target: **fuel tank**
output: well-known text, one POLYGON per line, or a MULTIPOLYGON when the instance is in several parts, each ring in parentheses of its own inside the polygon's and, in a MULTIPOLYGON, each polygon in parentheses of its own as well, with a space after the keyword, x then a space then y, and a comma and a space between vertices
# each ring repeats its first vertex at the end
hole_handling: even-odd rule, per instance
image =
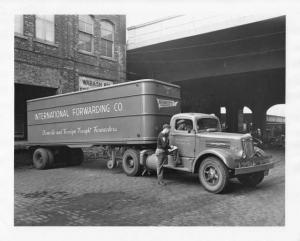
MULTIPOLYGON (((146 167, 151 170, 156 170, 157 168, 157 164, 158 162, 156 154, 154 152, 154 154, 147 156, 145 162, 146 167)), ((176 166, 176 160, 174 156, 175 155, 168 155, 168 159, 166 163, 163 164, 166 165, 174 167, 176 166)))

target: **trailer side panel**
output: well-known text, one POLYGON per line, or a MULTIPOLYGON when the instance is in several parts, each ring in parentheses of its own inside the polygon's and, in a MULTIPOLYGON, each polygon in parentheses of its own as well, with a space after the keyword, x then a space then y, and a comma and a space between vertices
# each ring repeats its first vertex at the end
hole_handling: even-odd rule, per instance
POLYGON ((60 95, 28 101, 27 105, 28 109, 28 142, 34 144, 56 145, 65 144, 69 145, 84 144, 148 144, 155 143, 157 135, 163 123, 168 123, 173 114, 180 112, 180 90, 178 86, 152 80, 142 80, 81 92, 75 92, 70 94, 60 95))

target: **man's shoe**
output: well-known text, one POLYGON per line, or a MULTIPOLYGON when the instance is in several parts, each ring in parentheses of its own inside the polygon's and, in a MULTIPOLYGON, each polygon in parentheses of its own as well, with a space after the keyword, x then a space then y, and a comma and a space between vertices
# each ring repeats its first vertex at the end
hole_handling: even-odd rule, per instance
POLYGON ((158 185, 162 185, 162 186, 166 185, 166 183, 162 181, 160 181, 159 180, 158 185))

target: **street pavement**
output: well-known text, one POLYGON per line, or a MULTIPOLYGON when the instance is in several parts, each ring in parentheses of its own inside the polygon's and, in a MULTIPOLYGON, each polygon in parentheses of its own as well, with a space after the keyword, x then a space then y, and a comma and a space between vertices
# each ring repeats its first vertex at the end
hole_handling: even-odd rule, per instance
POLYGON ((283 150, 268 150, 267 153, 272 155, 276 164, 262 183, 255 188, 244 188, 236 179, 231 180, 229 191, 224 194, 213 194, 206 192, 199 182, 197 174, 192 174, 170 170, 165 173, 166 186, 157 186, 156 175, 140 177, 129 177, 124 174, 120 166, 110 171, 106 167, 106 162, 102 160, 88 159, 80 166, 74 167, 59 167, 47 170, 37 170, 28 164, 15 167, 15 184, 14 222, 15 226, 38 226, 83 225, 92 226, 96 225, 105 226, 209 226, 281 226, 285 224, 285 155, 283 150))

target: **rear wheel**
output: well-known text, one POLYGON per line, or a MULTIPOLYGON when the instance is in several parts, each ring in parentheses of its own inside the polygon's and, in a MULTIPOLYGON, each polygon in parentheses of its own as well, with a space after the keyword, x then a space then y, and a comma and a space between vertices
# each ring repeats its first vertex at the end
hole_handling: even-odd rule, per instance
POLYGON ((242 184, 249 187, 254 187, 256 186, 263 181, 264 177, 264 172, 255 172, 257 173, 253 173, 241 175, 237 177, 237 178, 241 184, 242 184))
POLYGON ((70 150, 71 155, 70 160, 68 157, 67 162, 70 165, 79 165, 83 162, 84 158, 84 156, 83 152, 81 148, 75 148, 70 150))
POLYGON ((47 168, 51 168, 53 166, 54 162, 54 155, 52 150, 50 149, 46 149, 48 156, 49 160, 48 158, 47 168))
POLYGON ((60 163, 67 164, 67 165, 71 164, 72 160, 72 149, 68 147, 60 147, 59 149, 58 147, 58 152, 57 157, 56 159, 58 163, 60 163))
POLYGON ((212 193, 220 193, 225 190, 226 187, 228 183, 229 176, 228 171, 226 167, 221 160, 215 157, 206 157, 202 162, 199 168, 199 178, 201 183, 206 190, 212 193))
POLYGON ((139 161, 139 153, 137 150, 133 149, 129 149, 124 152, 122 160, 122 167, 125 173, 129 176, 136 176, 140 174, 141 168, 139 161))
POLYGON ((51 157, 49 158, 48 150, 44 148, 39 148, 35 150, 33 154, 33 164, 36 169, 46 169, 49 163, 49 161, 51 157))

